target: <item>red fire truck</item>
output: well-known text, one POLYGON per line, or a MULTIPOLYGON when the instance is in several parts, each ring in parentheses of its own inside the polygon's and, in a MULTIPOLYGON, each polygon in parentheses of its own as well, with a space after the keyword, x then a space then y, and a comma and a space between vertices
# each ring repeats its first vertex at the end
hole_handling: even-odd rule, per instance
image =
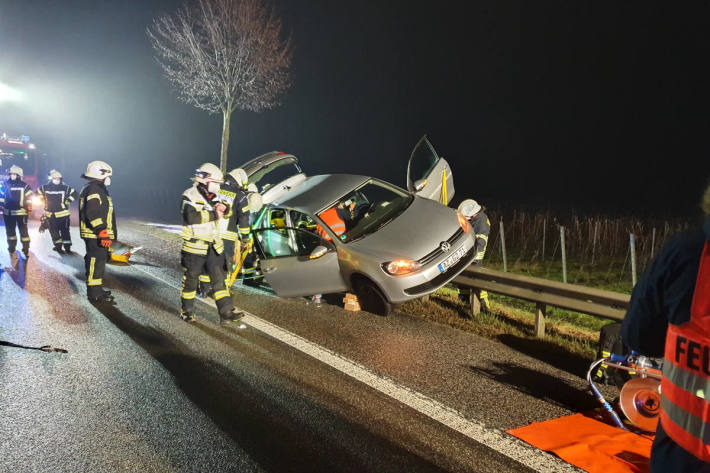
MULTIPOLYGON (((0 188, 9 178, 9 168, 14 165, 21 167, 24 173, 23 179, 35 192, 39 183, 44 181, 44 177, 46 170, 36 146, 31 140, 29 136, 11 137, 4 133, 0 133, 0 188)), ((33 208, 41 210, 42 205, 41 200, 35 195, 33 202, 33 208)))

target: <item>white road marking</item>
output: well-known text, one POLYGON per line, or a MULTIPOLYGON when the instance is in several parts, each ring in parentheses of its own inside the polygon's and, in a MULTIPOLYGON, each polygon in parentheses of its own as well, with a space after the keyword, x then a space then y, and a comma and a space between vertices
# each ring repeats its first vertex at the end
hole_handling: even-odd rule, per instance
MULTIPOLYGON (((369 386, 485 446, 529 468, 541 473, 577 473, 581 470, 498 429, 486 427, 483 423, 465 418, 457 411, 425 395, 398 384, 394 381, 373 372, 366 367, 344 357, 254 315, 247 313, 243 321, 256 329, 290 346, 369 386)), ((136 266, 130 266, 179 291, 180 287, 136 266)), ((198 299, 206 304, 216 308, 215 302, 211 299, 198 299)))

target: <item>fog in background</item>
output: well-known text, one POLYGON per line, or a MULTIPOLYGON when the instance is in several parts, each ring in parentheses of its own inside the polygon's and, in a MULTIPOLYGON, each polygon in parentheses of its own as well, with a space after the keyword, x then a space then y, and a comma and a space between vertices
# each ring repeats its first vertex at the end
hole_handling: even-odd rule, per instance
MULTIPOLYGON (((407 159, 414 144, 425 133, 453 168, 458 200, 472 196, 491 206, 542 210, 691 216, 697 213, 697 201, 710 176, 708 98, 709 7, 643 2, 567 2, 563 1, 439 2, 303 0, 274 2, 294 45, 293 82, 280 108, 260 114, 234 112, 229 156, 230 168, 267 151, 280 150, 295 154, 308 174, 339 172, 373 175, 404 187, 407 159)), ((178 102, 155 61, 145 29, 160 12, 174 12, 181 3, 166 0, 41 2, 32 0, 0 0, 0 80, 24 94, 20 102, 0 103, 0 131, 28 135, 75 188, 84 184, 79 177, 90 160, 103 159, 113 166, 115 175, 111 189, 120 215, 140 215, 175 221, 179 211, 179 198, 195 168, 204 161, 218 162, 222 119, 178 102)))

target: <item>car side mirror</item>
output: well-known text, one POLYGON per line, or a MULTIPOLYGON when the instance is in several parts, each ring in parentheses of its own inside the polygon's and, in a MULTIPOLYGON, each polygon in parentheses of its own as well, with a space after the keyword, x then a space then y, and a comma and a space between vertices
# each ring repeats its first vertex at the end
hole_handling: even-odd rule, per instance
POLYGON ((414 187, 417 192, 422 190, 426 185, 427 184, 427 180, 425 177, 424 179, 420 179, 414 182, 414 187))
POLYGON ((316 247, 315 247, 309 256, 309 259, 317 259, 325 255, 328 251, 328 249, 324 246, 320 245, 316 247))

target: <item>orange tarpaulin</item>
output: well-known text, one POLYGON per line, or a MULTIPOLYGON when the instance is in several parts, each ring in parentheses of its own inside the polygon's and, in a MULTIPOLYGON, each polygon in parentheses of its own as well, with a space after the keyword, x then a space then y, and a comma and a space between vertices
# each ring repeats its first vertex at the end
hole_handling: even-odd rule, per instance
POLYGON ((552 452, 567 462, 591 473, 648 473, 650 453, 653 439, 651 436, 644 436, 622 430, 582 414, 573 415, 536 423, 506 431, 510 434, 542 450, 552 452))

